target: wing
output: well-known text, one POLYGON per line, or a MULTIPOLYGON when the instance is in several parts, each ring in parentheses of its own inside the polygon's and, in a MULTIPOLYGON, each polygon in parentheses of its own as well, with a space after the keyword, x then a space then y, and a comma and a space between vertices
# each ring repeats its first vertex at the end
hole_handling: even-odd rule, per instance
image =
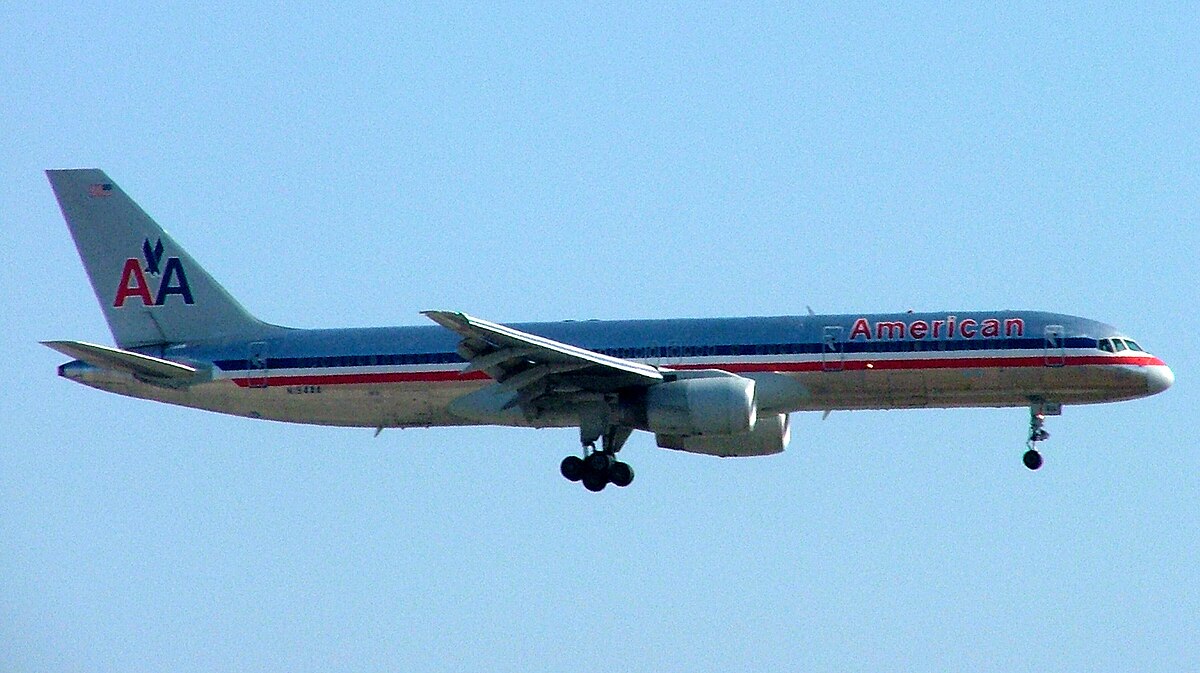
POLYGON ((470 361, 464 372, 483 371, 504 388, 522 394, 526 399, 551 392, 583 391, 597 393, 611 392, 633 386, 647 386, 663 381, 663 375, 653 366, 606 355, 507 327, 461 313, 444 311, 424 311, 427 317, 462 336, 458 353, 470 361))
POLYGON ((526 424, 537 427, 554 424, 554 420, 580 426, 581 440, 585 447, 603 439, 604 449, 615 453, 630 435, 632 428, 620 426, 612 415, 611 397, 623 389, 648 387, 664 381, 664 375, 653 366, 602 354, 456 312, 425 310, 424 315, 462 336, 457 352, 469 362, 464 372, 483 371, 497 383, 456 399, 449 407, 453 413, 482 422, 507 424, 522 415, 526 424))

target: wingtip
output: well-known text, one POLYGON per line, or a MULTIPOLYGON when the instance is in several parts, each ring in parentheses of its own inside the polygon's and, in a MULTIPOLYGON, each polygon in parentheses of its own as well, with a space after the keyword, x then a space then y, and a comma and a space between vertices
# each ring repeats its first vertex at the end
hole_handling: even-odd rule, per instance
POLYGON ((469 316, 463 312, 446 310, 423 310, 419 312, 425 316, 435 320, 439 318, 463 320, 469 319, 469 316))
POLYGON ((454 329, 464 323, 469 322, 464 314, 457 312, 441 310, 423 310, 420 313, 436 323, 449 329, 454 329))

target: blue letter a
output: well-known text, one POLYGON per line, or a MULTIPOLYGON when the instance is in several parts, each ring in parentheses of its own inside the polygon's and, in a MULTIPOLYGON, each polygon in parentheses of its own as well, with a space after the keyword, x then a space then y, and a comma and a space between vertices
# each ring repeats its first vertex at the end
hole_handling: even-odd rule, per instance
POLYGON ((163 305, 167 295, 176 294, 182 296, 185 303, 191 306, 194 302, 184 270, 178 257, 169 257, 163 271, 163 276, 155 302, 156 305, 163 305))

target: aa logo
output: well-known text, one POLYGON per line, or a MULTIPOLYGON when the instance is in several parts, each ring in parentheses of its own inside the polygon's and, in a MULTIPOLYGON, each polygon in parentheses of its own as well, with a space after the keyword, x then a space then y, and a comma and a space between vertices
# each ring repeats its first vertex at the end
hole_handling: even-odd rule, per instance
POLYGON ((129 258, 125 261, 113 306, 119 308, 130 298, 140 299, 144 306, 162 306, 169 295, 178 295, 186 305, 193 305, 194 301, 182 264, 178 257, 168 257, 163 264, 164 248, 160 238, 152 247, 147 237, 142 245, 143 259, 129 258), (148 276, 157 280, 157 290, 152 294, 148 276), (143 260, 145 264, 144 270, 142 264, 143 260))

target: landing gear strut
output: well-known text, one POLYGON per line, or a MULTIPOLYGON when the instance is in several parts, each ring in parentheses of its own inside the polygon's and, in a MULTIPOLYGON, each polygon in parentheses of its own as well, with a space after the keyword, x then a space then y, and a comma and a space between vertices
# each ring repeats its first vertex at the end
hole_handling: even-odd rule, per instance
POLYGON ((1024 465, 1031 470, 1037 470, 1043 465, 1043 459, 1037 448, 1038 443, 1044 441, 1049 438, 1049 434, 1044 428, 1045 416, 1050 415, 1061 415, 1061 405, 1042 402, 1031 404, 1030 411, 1030 421, 1029 434, 1027 442, 1027 449, 1022 458, 1024 465))
POLYGON ((633 481, 634 471, 628 464, 617 460, 616 455, 631 433, 632 429, 620 426, 612 426, 592 438, 586 427, 581 427, 582 457, 573 455, 565 457, 560 465, 560 472, 567 479, 574 482, 582 482, 586 489, 593 492, 600 492, 610 483, 619 487, 626 487, 633 481), (601 449, 596 449, 596 439, 601 440, 601 449))

